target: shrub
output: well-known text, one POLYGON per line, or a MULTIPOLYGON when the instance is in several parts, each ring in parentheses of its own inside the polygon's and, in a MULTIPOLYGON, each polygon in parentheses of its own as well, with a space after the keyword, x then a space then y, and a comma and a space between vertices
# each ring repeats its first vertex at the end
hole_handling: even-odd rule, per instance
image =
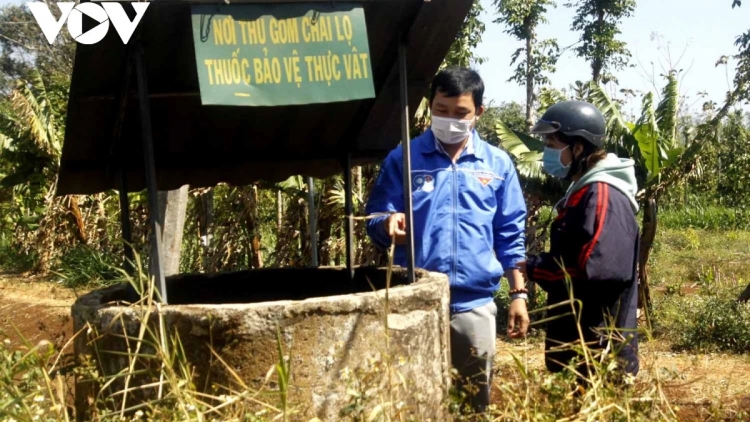
POLYGON ((716 352, 720 351, 743 354, 750 350, 750 303, 740 303, 736 301, 740 289, 713 285, 710 289, 706 287, 700 295, 682 296, 677 289, 654 303, 655 333, 666 337, 673 342, 675 349, 705 352, 716 352))

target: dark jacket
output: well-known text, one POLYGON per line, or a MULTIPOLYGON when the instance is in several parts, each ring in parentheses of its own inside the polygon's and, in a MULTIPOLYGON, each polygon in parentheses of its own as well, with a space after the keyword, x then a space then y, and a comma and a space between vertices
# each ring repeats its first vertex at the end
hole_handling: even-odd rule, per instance
MULTIPOLYGON (((635 213, 637 209, 632 196, 633 191, 601 181, 594 179, 588 184, 575 187, 558 206, 558 215, 551 226, 550 251, 530 258, 527 263, 527 276, 548 293, 548 306, 569 300, 569 291, 561 264, 569 276, 574 298, 581 302, 582 308, 577 307, 583 336, 590 348, 601 349, 607 346, 609 337, 606 327, 616 327, 612 345, 622 360, 626 372, 635 376, 639 368, 636 312, 637 308, 637 263, 640 235, 635 213)), ((547 333, 545 343, 545 357, 548 370, 559 371, 577 354, 574 350, 562 351, 549 350, 563 343, 579 342, 580 335, 573 315, 547 322, 547 333)), ((548 319, 572 312, 571 305, 564 305, 547 311, 548 319)))

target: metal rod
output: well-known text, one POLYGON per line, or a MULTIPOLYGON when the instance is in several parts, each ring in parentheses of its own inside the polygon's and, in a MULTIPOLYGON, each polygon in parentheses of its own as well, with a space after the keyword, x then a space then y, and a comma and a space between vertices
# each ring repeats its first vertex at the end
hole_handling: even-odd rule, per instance
POLYGON ((117 161, 118 185, 120 209, 120 219, 121 223, 124 257, 123 268, 128 275, 134 276, 134 252, 132 248, 132 238, 129 199, 127 195, 127 177, 125 167, 125 161, 123 158, 121 136, 126 114, 133 69, 132 55, 133 51, 132 47, 128 49, 128 57, 119 98, 118 111, 108 156, 108 163, 107 172, 109 172, 109 165, 117 161), (119 159, 115 158, 119 155, 119 159))
POLYGON ((150 258, 149 273, 158 289, 162 302, 166 304, 168 300, 162 261, 162 231, 158 200, 153 141, 152 137, 150 109, 145 67, 143 59, 143 47, 139 43, 135 49, 135 60, 139 97, 142 136, 145 165, 145 174, 149 206, 149 219, 151 232, 150 243, 150 258))
POLYGON ((401 132, 402 138, 403 171, 404 211, 406 218, 406 245, 407 271, 408 282, 412 284, 415 280, 414 267, 415 267, 414 254, 414 247, 412 201, 411 166, 410 147, 408 97, 407 71, 406 52, 406 42, 402 36, 398 51, 399 71, 400 93, 401 119, 402 128, 401 132))
POLYGON ((314 179, 311 177, 307 177, 307 181, 308 189, 307 193, 308 197, 309 225, 312 265, 315 267, 319 267, 318 258, 318 252, 317 248, 318 244, 317 239, 317 218, 315 206, 315 196, 314 179))
POLYGON ((129 199, 127 195, 127 180, 125 172, 121 167, 119 174, 119 189, 120 217, 125 259, 123 265, 125 271, 132 276, 134 273, 134 253, 132 247, 132 239, 130 215, 130 208, 129 199))
POLYGON ((344 178, 346 226, 346 264, 351 278, 353 279, 354 275, 354 262, 353 222, 353 205, 352 192, 353 188, 352 183, 352 174, 351 176, 352 165, 351 154, 347 153, 344 162, 344 178))

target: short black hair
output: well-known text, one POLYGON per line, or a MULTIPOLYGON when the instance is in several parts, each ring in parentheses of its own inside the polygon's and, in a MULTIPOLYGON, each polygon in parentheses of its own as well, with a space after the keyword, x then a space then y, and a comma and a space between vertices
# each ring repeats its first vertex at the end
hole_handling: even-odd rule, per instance
POLYGON ((484 90, 484 84, 482 79, 478 73, 471 69, 463 67, 450 67, 439 72, 435 77, 432 82, 429 100, 431 105, 437 91, 448 97, 457 97, 466 93, 471 93, 473 98, 474 104, 477 110, 482 106, 484 90))

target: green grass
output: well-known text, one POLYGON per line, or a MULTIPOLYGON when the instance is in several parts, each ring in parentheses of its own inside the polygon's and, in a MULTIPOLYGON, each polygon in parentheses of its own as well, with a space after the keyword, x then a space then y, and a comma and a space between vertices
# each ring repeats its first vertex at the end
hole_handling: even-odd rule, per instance
POLYGON ((750 282, 750 231, 722 231, 689 229, 684 230, 668 229, 658 230, 650 258, 649 265, 650 282, 652 286, 660 286, 666 288, 698 287, 716 282, 731 281, 743 286, 750 282))
POLYGON ((737 304, 736 298, 750 281, 750 231, 726 231, 698 230, 689 228, 685 230, 665 229, 658 232, 650 262, 650 270, 653 304, 654 334, 667 340, 678 350, 705 352, 724 351, 743 354, 750 350, 750 305, 737 304))
POLYGON ((716 230, 750 230, 750 210, 737 208, 733 209, 729 208, 714 206, 692 206, 688 207, 673 207, 660 209, 658 213, 658 226, 670 229, 693 229, 716 230))
POLYGON ((122 267, 122 259, 116 256, 85 245, 80 245, 69 250, 66 254, 62 255, 55 267, 54 272, 61 277, 65 286, 70 288, 83 287, 104 287, 123 280, 122 273, 117 269, 122 267))

